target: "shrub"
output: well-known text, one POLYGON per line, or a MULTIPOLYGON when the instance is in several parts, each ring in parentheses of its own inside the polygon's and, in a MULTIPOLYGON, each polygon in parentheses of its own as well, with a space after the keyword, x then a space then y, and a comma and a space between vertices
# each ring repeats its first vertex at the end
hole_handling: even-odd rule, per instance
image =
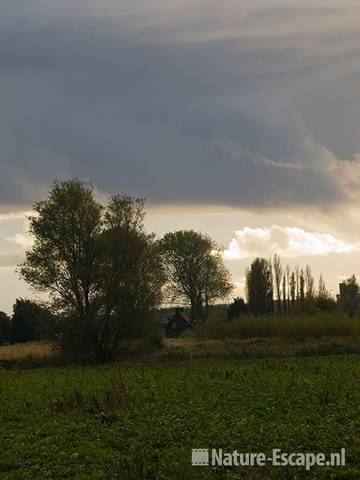
POLYGON ((164 335, 164 331, 160 324, 154 319, 149 319, 149 321, 144 325, 142 343, 143 350, 148 353, 150 353, 161 349, 164 347, 164 343, 163 339, 164 335))
POLYGON ((242 315, 246 315, 248 312, 247 306, 242 297, 235 297, 233 301, 229 306, 228 313, 228 320, 232 320, 238 318, 242 315))

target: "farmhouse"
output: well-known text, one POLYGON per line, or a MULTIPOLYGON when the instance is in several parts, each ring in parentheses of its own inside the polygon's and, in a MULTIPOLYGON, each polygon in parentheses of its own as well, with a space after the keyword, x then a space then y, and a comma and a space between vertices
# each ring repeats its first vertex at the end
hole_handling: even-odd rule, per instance
POLYGON ((193 325, 191 321, 181 308, 177 307, 174 316, 166 320, 165 326, 165 330, 166 336, 172 338, 176 338, 180 336, 180 334, 189 329, 193 329, 193 325))

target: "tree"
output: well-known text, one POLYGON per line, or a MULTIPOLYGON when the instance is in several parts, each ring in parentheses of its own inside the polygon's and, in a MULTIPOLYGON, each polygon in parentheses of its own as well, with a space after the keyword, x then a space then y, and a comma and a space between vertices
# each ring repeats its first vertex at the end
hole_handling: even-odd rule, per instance
POLYGON ((282 284, 283 302, 283 313, 286 314, 288 313, 287 308, 287 278, 285 274, 283 275, 282 284))
POLYGON ((102 208, 93 198, 92 187, 77 180, 70 180, 62 183, 55 182, 47 200, 36 203, 34 207, 35 216, 30 217, 30 232, 35 240, 34 246, 26 252, 26 260, 20 271, 23 278, 36 290, 48 293, 55 302, 55 306, 62 311, 75 312, 82 318, 92 318, 97 298, 97 280, 96 275, 99 250, 98 240, 101 229, 101 222, 102 208))
POLYGON ((154 309, 160 302, 163 277, 160 256, 153 236, 145 234, 143 227, 144 201, 126 196, 112 196, 105 208, 94 199, 92 186, 77 179, 73 179, 60 183, 55 182, 46 200, 35 204, 36 215, 30 218, 30 229, 35 241, 33 247, 26 252, 26 259, 21 268, 21 275, 33 288, 47 293, 52 300, 52 309, 60 315, 61 320, 58 325, 60 347, 69 354, 85 360, 108 361, 117 356, 120 340, 140 331, 138 324, 142 322, 142 327, 151 317, 154 309))
POLYGON ((50 315, 45 308, 32 300, 19 298, 16 302, 13 308, 13 314, 11 324, 11 343, 20 343, 34 341, 38 340, 42 337, 42 333, 46 326, 45 324, 50 320, 50 315))
POLYGON ((144 335, 144 330, 151 324, 155 308, 161 303, 162 297, 161 292, 165 279, 159 246, 154 237, 145 233, 143 223, 145 214, 143 200, 118 195, 112 197, 110 201, 104 216, 104 229, 101 235, 100 243, 101 247, 99 277, 99 289, 102 293, 102 307, 99 324, 96 348, 101 351, 100 356, 106 360, 114 358, 121 338, 140 337, 144 335))
POLYGON ((298 264, 295 268, 295 275, 296 293, 296 300, 298 301, 300 298, 300 269, 298 264))
POLYGON ((336 302, 332 297, 330 293, 327 289, 326 286, 325 281, 322 274, 321 273, 319 280, 318 290, 317 295, 315 301, 316 307, 320 310, 324 311, 329 312, 335 309, 336 309, 336 302))
POLYGON ((358 309, 360 305, 360 287, 354 274, 346 280, 341 285, 339 301, 339 305, 340 309, 350 317, 353 317, 355 313, 358 309))
POLYGON ((282 264, 280 256, 276 253, 273 257, 273 265, 274 280, 276 296, 277 299, 276 304, 276 313, 281 313, 281 286, 282 272, 283 272, 282 268, 282 264))
POLYGON ((322 274, 321 274, 319 279, 318 292, 318 298, 326 298, 330 295, 326 287, 325 281, 322 274))
POLYGON ((295 306, 294 304, 293 312, 297 314, 304 313, 309 313, 313 312, 315 305, 315 296, 314 279, 309 265, 306 265, 305 271, 302 267, 300 270, 296 266, 296 275, 299 274, 298 287, 299 293, 296 299, 295 306))
POLYGON ((10 341, 11 323, 9 316, 4 312, 0 312, 0 345, 4 343, 8 343, 10 341))
POLYGON ((272 313, 273 307, 273 290, 272 275, 271 262, 263 258, 256 258, 252 263, 246 274, 246 287, 249 309, 252 314, 257 316, 272 313))
POLYGON ((295 303, 296 297, 296 279, 295 274, 296 273, 292 272, 290 278, 290 291, 291 305, 293 309, 293 307, 295 303))
POLYGON ((305 301, 305 281, 304 270, 302 269, 300 270, 299 279, 299 293, 298 300, 299 300, 301 305, 303 305, 305 301))
POLYGON ((306 290, 305 297, 306 301, 310 306, 313 302, 315 294, 314 283, 314 279, 312 274, 310 265, 306 265, 305 274, 305 286, 306 290))
POLYGON ((233 289, 230 274, 224 265, 221 250, 209 236, 189 229, 166 234, 160 242, 163 259, 167 275, 167 288, 171 302, 177 301, 184 302, 190 306, 193 323, 197 323, 207 320, 210 306, 217 300, 226 297, 233 289))
POLYGON ((290 315, 292 313, 291 306, 291 281, 290 266, 288 265, 286 265, 286 281, 287 285, 286 300, 286 310, 288 315, 290 315))
POLYGON ((239 318, 242 314, 247 314, 248 311, 247 306, 242 297, 236 297, 230 305, 228 311, 228 320, 231 320, 239 318))

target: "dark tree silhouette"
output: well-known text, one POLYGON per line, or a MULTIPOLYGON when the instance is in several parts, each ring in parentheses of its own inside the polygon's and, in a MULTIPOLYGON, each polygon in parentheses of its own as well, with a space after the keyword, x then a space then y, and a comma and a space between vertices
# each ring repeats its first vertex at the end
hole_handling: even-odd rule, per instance
POLYGON ((225 268, 222 257, 221 250, 208 235, 189 230, 184 230, 166 234, 160 242, 161 249, 167 274, 167 287, 171 301, 184 302, 190 306, 192 319, 195 324, 207 320, 210 306, 218 299, 224 298, 232 291, 233 287, 229 271, 225 268))
POLYGON ((11 328, 11 324, 10 317, 4 312, 0 312, 0 345, 4 343, 8 343, 10 340, 11 328))
POLYGON ((40 340, 41 326, 43 321, 46 320, 47 315, 44 309, 34 301, 20 298, 16 300, 16 302, 13 308, 13 313, 11 325, 11 343, 19 343, 40 340))
POLYGON ((243 298, 237 296, 229 306, 228 313, 228 319, 231 320, 239 318, 241 315, 246 314, 248 313, 248 309, 246 304, 243 298))
POLYGON ((317 294, 315 298, 315 305, 318 310, 329 312, 335 310, 337 306, 335 299, 331 295, 329 291, 327 290, 325 282, 322 273, 319 279, 319 284, 317 294))
POLYGON ((271 262, 263 258, 256 258, 252 263, 249 270, 246 273, 246 287, 249 309, 252 314, 258 316, 272 313, 273 309, 273 290, 272 273, 271 262))
POLYGON ((94 199, 92 186, 74 179, 60 183, 54 183, 47 200, 38 203, 34 206, 36 215, 30 218, 30 229, 35 239, 34 245, 26 254, 26 259, 21 268, 22 277, 34 288, 48 293, 52 300, 52 307, 62 320, 58 326, 61 349, 79 360, 103 362, 113 359, 117 355, 120 341, 136 333, 141 334, 151 320, 155 307, 161 302, 161 290, 164 279, 160 255, 154 238, 144 232, 143 221, 145 213, 143 200, 124 196, 112 196, 105 208, 94 199))
POLYGON ((272 265, 274 277, 274 283, 276 296, 275 309, 275 313, 281 314, 280 313, 282 312, 281 303, 281 286, 282 272, 283 272, 281 259, 279 255, 278 254, 274 254, 272 262, 272 265))

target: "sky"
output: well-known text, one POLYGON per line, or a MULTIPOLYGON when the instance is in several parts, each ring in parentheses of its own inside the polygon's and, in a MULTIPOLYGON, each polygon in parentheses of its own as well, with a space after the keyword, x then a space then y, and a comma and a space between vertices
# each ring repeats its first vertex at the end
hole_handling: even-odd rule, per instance
POLYGON ((92 181, 100 194, 123 193, 147 198, 147 228, 159 235, 180 228, 191 228, 208 233, 225 249, 224 257, 238 287, 237 294, 242 292, 245 270, 255 255, 270 256, 277 251, 289 265, 310 263, 317 278, 322 272, 335 295, 340 281, 353 273, 360 274, 360 3, 354 0, 171 0, 1 0, 0 11, 0 310, 10 311, 16 297, 33 295, 15 272, 32 240, 27 235, 27 218, 35 201, 45 198, 52 181, 75 177, 92 181))

